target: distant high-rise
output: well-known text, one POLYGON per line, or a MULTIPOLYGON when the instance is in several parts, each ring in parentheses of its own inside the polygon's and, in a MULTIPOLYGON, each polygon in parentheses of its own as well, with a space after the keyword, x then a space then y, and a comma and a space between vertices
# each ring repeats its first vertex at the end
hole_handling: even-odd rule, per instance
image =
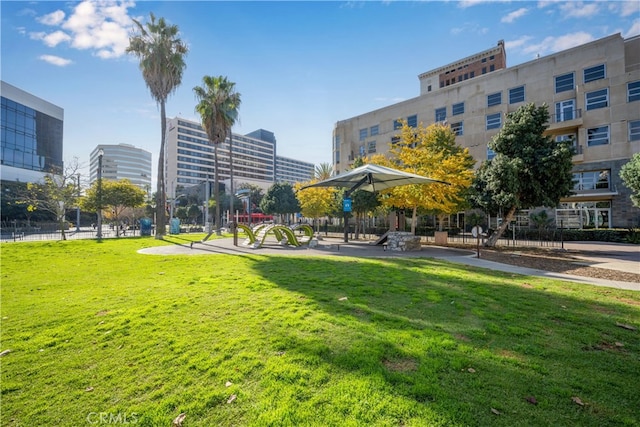
POLYGON ((301 182, 308 182, 313 178, 315 169, 315 164, 280 156, 276 156, 276 181, 280 183, 287 182, 285 183, 293 184, 301 182))
POLYGON ((102 179, 117 180, 127 179, 133 184, 138 186, 149 193, 151 189, 152 159, 151 153, 145 150, 141 149, 129 144, 120 144, 114 145, 100 144, 91 152, 90 159, 90 182, 92 183, 97 179, 98 163, 98 156, 99 150, 103 150, 102 169, 102 179))
POLYGON ((59 174, 63 173, 63 130, 64 112, 62 108, 2 81, 1 86, 1 148, 0 161, 2 165, 1 172, 1 180, 6 181, 37 182, 42 180, 47 173, 59 174))

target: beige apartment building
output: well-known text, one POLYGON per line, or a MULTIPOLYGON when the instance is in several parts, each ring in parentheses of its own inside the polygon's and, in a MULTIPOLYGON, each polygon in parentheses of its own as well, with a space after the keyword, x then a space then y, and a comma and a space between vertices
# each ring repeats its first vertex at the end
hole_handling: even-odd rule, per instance
POLYGON ((640 152, 640 36, 625 39, 617 34, 512 67, 506 67, 506 54, 502 40, 495 47, 434 70, 419 75, 420 96, 336 123, 333 138, 333 153, 334 169, 339 173, 348 169, 357 157, 379 153, 386 154, 399 133, 400 119, 407 120, 410 126, 429 125, 437 122, 449 124, 456 134, 458 145, 468 148, 478 165, 494 155, 486 145, 503 125, 507 114, 526 103, 547 104, 551 116, 547 133, 558 140, 571 138, 574 142, 574 195, 562 201, 555 211, 557 225, 572 228, 626 228, 640 223, 640 209, 632 206, 629 191, 619 177, 620 168, 636 153, 640 152))

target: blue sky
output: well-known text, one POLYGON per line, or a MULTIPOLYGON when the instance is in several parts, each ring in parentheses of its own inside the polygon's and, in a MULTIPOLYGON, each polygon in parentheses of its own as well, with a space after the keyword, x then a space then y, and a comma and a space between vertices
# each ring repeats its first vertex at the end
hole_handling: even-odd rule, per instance
POLYGON ((190 48, 182 84, 167 102, 167 115, 197 120, 193 87, 201 84, 203 75, 224 75, 234 82, 242 98, 239 123, 232 131, 243 134, 262 128, 275 132, 279 155, 315 163, 331 162, 331 134, 335 123, 419 95, 419 74, 495 46, 499 40, 505 40, 508 67, 616 33, 629 37, 640 34, 640 1, 494 1, 472 0, 465 1, 257 2, 229 1, 127 1, 115 2, 1 1, 1 76, 4 81, 64 108, 64 160, 76 157, 87 166, 90 152, 99 144, 129 143, 153 153, 154 174, 160 143, 160 112, 145 86, 135 59, 125 54, 133 18, 144 21, 151 12, 179 26, 182 38, 190 48))

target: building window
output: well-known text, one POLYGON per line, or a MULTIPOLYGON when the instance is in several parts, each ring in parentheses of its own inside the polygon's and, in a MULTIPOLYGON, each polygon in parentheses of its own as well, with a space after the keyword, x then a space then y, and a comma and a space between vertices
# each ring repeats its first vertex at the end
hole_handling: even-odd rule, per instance
POLYGON ((609 125, 603 126, 587 129, 587 145, 590 146, 606 145, 609 144, 609 125))
POLYGON ((556 103, 555 108, 555 122, 562 122, 568 120, 572 120, 576 118, 575 99, 569 99, 556 103))
POLYGON ((470 74, 470 78, 474 78, 475 76, 475 71, 471 71, 470 74))
POLYGON ((464 114, 465 109, 464 102, 460 102, 462 103, 457 103, 452 105, 452 114, 453 116, 457 115, 464 114))
POLYGON ((370 128, 370 136, 374 136, 379 134, 379 125, 375 125, 371 127, 370 128))
POLYGON ((440 107, 442 108, 437 108, 435 111, 435 122, 442 122, 446 120, 446 107, 440 107))
POLYGON ((417 115, 413 115, 408 117, 407 118, 407 122, 408 126, 413 127, 417 127, 417 115))
POLYGON ((574 72, 555 77, 555 92, 558 93, 566 91, 573 90, 575 85, 574 84, 574 72))
POLYGON ((520 86, 520 87, 513 88, 509 90, 509 104, 513 104, 526 101, 525 100, 525 93, 524 86, 520 86))
POLYGON ((501 113, 496 113, 494 114, 490 114, 486 116, 486 130, 501 128, 501 113))
POLYGON ((452 131, 454 132, 456 136, 462 136, 463 134, 463 122, 458 122, 456 123, 452 123, 451 126, 452 131))
POLYGON ((400 142, 401 140, 401 138, 399 136, 395 136, 391 138, 391 144, 395 145, 396 144, 400 142))
POLYGON ((395 121, 394 119, 393 128, 395 130, 397 130, 402 128, 402 121, 401 123, 400 119, 396 119, 395 121))
POLYGON ((482 67, 482 74, 486 74, 487 73, 487 69, 486 67, 482 67))
POLYGON ((340 163, 340 153, 341 152, 337 151, 335 153, 335 162, 336 164, 340 163))
POLYGON ((606 65, 603 64, 596 66, 584 69, 584 83, 586 83, 597 80, 605 78, 605 66, 606 65))
POLYGON ((495 65, 493 64, 491 64, 489 68, 489 72, 490 70, 491 72, 495 70, 495 65))
POLYGON ((629 141, 640 141, 640 121, 630 121, 629 124, 629 141))
POLYGON ((501 103, 501 92, 496 92, 498 93, 491 94, 487 96, 487 106, 489 107, 502 104, 501 103))
POLYGON ((640 99, 640 81, 638 81, 634 82, 628 83, 627 87, 628 95, 627 93, 628 98, 628 102, 639 101, 640 99))
POLYGON ((376 141, 372 141, 368 142, 368 147, 367 151, 369 154, 377 152, 376 151, 376 141))
POLYGON ((340 135, 336 135, 335 138, 335 150, 340 150, 340 135))
POLYGON ((599 170, 597 171, 592 171, 576 173, 573 174, 574 186, 574 191, 602 190, 606 190, 610 189, 610 170, 599 170))
POLYGON ((608 107, 608 88, 604 88, 606 89, 601 89, 593 92, 585 93, 585 105, 587 111, 602 108, 608 107))
POLYGON ((368 134, 368 129, 366 128, 362 129, 360 129, 359 134, 359 140, 361 141, 367 138, 368 134))
POLYGON ((487 160, 492 160, 496 155, 495 151, 494 151, 488 147, 487 148, 487 160))
POLYGON ((427 90, 429 92, 433 91, 432 90, 432 85, 428 85, 427 90))

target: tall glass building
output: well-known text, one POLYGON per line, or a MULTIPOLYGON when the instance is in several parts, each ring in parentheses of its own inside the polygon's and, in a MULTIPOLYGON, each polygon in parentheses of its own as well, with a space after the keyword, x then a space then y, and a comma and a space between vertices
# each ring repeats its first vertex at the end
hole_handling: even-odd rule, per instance
POLYGON ((63 170, 63 131, 64 109, 2 81, 1 86, 1 152, 0 157, 2 181, 38 182, 48 173, 61 174, 63 170))

